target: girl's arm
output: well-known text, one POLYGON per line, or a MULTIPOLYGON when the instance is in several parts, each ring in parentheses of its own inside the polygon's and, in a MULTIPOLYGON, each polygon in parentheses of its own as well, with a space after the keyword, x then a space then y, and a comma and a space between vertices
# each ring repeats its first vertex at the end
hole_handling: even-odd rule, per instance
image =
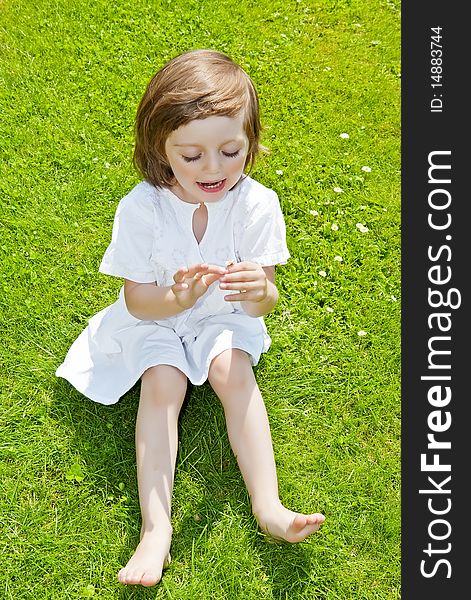
POLYGON ((223 267, 200 263, 189 267, 183 267, 174 274, 175 285, 162 287, 154 283, 139 283, 126 279, 124 281, 124 293, 127 310, 136 318, 142 320, 161 320, 175 315, 192 307, 198 299, 207 291, 208 287, 218 279, 227 271, 223 267))
POLYGON ((175 315, 183 310, 178 304, 170 286, 166 287, 160 287, 153 283, 139 283, 125 279, 124 282, 124 293, 127 310, 136 318, 142 320, 158 320, 167 318, 175 315))
POLYGON ((220 288, 224 290, 232 290, 240 292, 225 296, 225 300, 231 302, 237 301, 241 303, 244 310, 249 316, 256 317, 264 316, 272 310, 276 304, 279 296, 277 288, 275 284, 275 266, 269 266, 263 267, 257 264, 246 261, 232 265, 227 268, 228 273, 221 278, 220 288))

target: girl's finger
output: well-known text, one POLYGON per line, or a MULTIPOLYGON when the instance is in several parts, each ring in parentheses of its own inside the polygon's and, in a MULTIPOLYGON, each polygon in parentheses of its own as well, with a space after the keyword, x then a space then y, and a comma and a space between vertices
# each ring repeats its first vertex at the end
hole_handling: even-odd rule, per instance
POLYGON ((235 272, 252 271, 258 271, 261 267, 257 263, 253 263, 246 261, 241 262, 237 262, 232 264, 227 264, 227 270, 231 273, 235 272))
POLYGON ((198 263, 194 265, 189 266, 187 270, 187 277, 194 277, 197 273, 202 272, 200 276, 206 272, 209 266, 205 263, 198 263))
POLYGON ((240 302, 246 300, 250 300, 251 294, 250 292, 246 291, 241 291, 243 292, 231 294, 224 296, 224 300, 230 302, 240 302))
POLYGON ((176 273, 173 276, 175 283, 179 283, 183 281, 188 272, 188 268, 187 267, 183 267, 179 269, 178 269, 176 273))
POLYGON ((228 273, 224 274, 220 281, 227 282, 234 282, 239 281, 244 282, 255 281, 260 278, 260 273, 253 271, 237 271, 239 272, 228 273))
POLYGON ((208 265, 207 267, 207 271, 205 272, 210 273, 216 275, 221 276, 227 273, 227 269, 223 267, 221 267, 217 265, 208 265))
POLYGON ((220 285, 220 289, 225 290, 244 291, 253 290, 258 287, 256 282, 239 281, 231 283, 223 280, 220 285))
POLYGON ((220 278, 220 274, 218 273, 210 274, 208 273, 204 275, 204 282, 208 287, 211 285, 220 278))

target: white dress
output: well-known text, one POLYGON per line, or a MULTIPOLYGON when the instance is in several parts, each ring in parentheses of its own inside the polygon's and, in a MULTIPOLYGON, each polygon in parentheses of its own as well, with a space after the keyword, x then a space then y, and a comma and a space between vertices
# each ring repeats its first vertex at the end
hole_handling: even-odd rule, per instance
MULTIPOLYGON (((173 275, 179 268, 201 262, 223 266, 230 260, 255 262, 263 266, 285 264, 290 255, 287 248, 284 221, 276 193, 247 176, 219 201, 207 203, 208 219, 206 230, 199 244, 195 238, 192 227, 193 212, 200 206, 182 201, 167 188, 156 188, 145 181, 138 184, 118 205, 113 227, 112 240, 101 261, 100 272, 142 283, 156 282, 160 286, 174 285, 173 275)), ((193 307, 167 319, 153 321, 137 319, 127 311, 122 287, 117 301, 91 318, 88 325, 71 346, 64 361, 57 369, 56 375, 64 378, 91 400, 104 404, 113 404, 137 382, 147 368, 161 364, 173 365, 182 371, 194 385, 200 385, 207 379, 209 366, 214 357, 229 348, 238 348, 248 353, 254 366, 262 354, 268 350, 271 341, 262 318, 249 317, 238 303, 227 302, 222 298, 229 292, 220 290, 216 281, 193 307)))

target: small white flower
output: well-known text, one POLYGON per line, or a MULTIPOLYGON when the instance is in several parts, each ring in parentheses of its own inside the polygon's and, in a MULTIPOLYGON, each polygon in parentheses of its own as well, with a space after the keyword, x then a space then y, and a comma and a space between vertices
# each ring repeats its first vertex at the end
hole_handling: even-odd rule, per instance
POLYGON ((361 337, 363 337, 367 335, 367 332, 363 330, 361 330, 357 332, 357 335, 361 337))
POLYGON ((334 311, 334 309, 328 306, 327 305, 326 310, 329 313, 333 313, 334 311))
POLYGON ((368 207, 365 205, 360 205, 359 208, 360 210, 364 210, 368 207))
POLYGON ((282 174, 283 176, 283 170, 279 169, 277 171, 276 169, 276 174, 281 176, 282 174))
POLYGON ((331 67, 326 67, 322 70, 325 71, 331 71, 331 67))
POLYGON ((360 223, 357 223, 356 226, 359 230, 361 233, 365 233, 369 231, 368 227, 360 223))
POLYGON ((327 275, 327 274, 324 270, 320 270, 318 274, 323 277, 326 277, 327 275))
POLYGON ((394 302, 398 301, 397 300, 397 298, 393 295, 391 295, 391 300, 394 302))
POLYGON ((341 132, 340 137, 344 139, 349 139, 349 134, 347 133, 342 133, 341 132))
POLYGON ((338 262, 342 262, 343 260, 343 258, 341 256, 337 255, 334 258, 334 260, 338 262))
POLYGON ((331 229, 334 231, 338 231, 339 227, 337 224, 333 223, 331 226, 331 229))
POLYGON ((95 157, 91 160, 96 163, 98 161, 98 157, 95 157))
POLYGON ((111 163, 106 162, 104 165, 106 169, 109 169, 111 165, 109 164, 111 163))
POLYGON ((362 171, 370 173, 372 169, 368 166, 363 166, 361 169, 362 171))
POLYGON ((344 190, 342 188, 338 187, 334 187, 333 190, 334 192, 338 193, 342 193, 344 190))
POLYGON ((319 214, 317 210, 310 210, 309 213, 313 216, 318 216, 319 214))

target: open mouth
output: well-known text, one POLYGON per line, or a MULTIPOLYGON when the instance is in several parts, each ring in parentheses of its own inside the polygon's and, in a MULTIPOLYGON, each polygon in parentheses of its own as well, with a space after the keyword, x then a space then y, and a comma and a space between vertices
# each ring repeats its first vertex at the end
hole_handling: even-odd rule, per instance
POLYGON ((225 185, 226 179, 224 179, 219 181, 213 182, 197 182, 198 187, 203 190, 207 192, 211 192, 213 193, 221 191, 224 187, 225 185))

